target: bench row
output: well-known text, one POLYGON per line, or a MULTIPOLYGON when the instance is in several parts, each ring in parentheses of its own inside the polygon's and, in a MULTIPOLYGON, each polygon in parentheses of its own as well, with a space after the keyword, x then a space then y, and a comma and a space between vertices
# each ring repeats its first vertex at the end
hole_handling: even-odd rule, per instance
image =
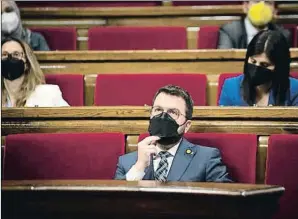
MULTIPOLYGON (((79 30, 75 27, 31 27, 30 30, 41 33, 45 38, 49 46, 50 50, 101 50, 150 50, 154 49, 158 50, 191 49, 216 49, 218 44, 219 32, 219 26, 208 26, 204 27, 191 28, 179 27, 93 27, 89 29, 87 35, 82 36, 79 30), (81 44, 82 41, 87 43, 87 47, 81 44), (61 39, 66 39, 62 41, 61 39)), ((293 24, 285 24, 284 27, 290 31, 292 38, 292 47, 297 47, 298 39, 298 32, 297 25, 293 24)))
MULTIPOLYGON (((187 90, 192 97, 195 106, 204 106, 208 105, 207 100, 208 93, 207 92, 207 76, 204 74, 185 74, 112 74, 108 75, 100 74, 96 76, 95 83, 90 86, 94 86, 94 93, 90 93, 87 86, 84 82, 84 76, 79 74, 46 74, 46 84, 54 84, 59 86, 62 92, 64 99, 72 106, 83 106, 92 99, 95 106, 140 106, 151 105, 153 96, 158 89, 169 84, 177 85, 187 90), (86 95, 83 91, 88 90, 86 95), (88 101, 85 101, 85 96, 88 101)), ((217 106, 222 87, 225 79, 239 75, 241 73, 236 73, 232 74, 220 74, 216 94, 216 96, 212 98, 216 100, 216 104, 217 106)), ((298 73, 292 73, 292 76, 298 78, 298 73)))
MULTIPOLYGON (((78 133, 70 134, 35 134, 11 135, 7 137, 4 155, 4 179, 11 180, 46 179, 50 180, 57 179, 112 179, 115 173, 118 157, 124 153, 124 135, 119 133, 78 133)), ((266 184, 280 185, 285 187, 285 193, 280 201, 279 216, 284 218, 296 218, 298 214, 296 206, 298 196, 297 192, 298 180, 296 172, 298 165, 297 161, 298 153, 298 135, 272 135, 269 139, 269 143, 267 155, 265 181, 266 184)), ((213 147, 217 147, 221 152, 223 161, 227 166, 230 173, 235 182, 248 183, 255 183, 256 168, 257 140, 257 135, 241 134, 199 134, 187 134, 186 138, 193 143, 213 147)))

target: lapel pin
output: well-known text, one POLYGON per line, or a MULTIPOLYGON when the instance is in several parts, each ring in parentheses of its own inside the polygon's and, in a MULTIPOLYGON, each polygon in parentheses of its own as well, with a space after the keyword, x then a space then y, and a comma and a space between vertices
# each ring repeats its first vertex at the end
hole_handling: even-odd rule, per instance
POLYGON ((186 154, 191 155, 193 154, 193 151, 191 149, 187 149, 186 152, 186 154))

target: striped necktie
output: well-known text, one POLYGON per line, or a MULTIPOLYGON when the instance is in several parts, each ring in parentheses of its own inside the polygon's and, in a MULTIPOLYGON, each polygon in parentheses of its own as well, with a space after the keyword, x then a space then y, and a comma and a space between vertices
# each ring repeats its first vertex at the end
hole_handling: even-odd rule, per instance
POLYGON ((158 153, 158 155, 161 159, 159 163, 158 167, 155 173, 155 180, 162 181, 160 182, 165 182, 167 177, 168 167, 169 166, 167 158, 172 156, 169 152, 165 151, 162 151, 158 153))

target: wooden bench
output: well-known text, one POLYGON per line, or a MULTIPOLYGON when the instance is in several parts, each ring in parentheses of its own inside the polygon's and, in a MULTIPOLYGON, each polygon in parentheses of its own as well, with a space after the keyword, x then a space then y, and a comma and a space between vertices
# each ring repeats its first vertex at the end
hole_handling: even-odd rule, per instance
MULTIPOLYGON (((42 69, 45 74, 70 73, 85 75, 85 106, 92 106, 94 101, 94 91, 96 76, 98 74, 106 74, 125 73, 129 74, 148 73, 197 73, 206 74, 208 79, 207 94, 207 104, 213 106, 217 105, 217 91, 219 74, 224 73, 242 73, 246 50, 149 50, 147 51, 69 51, 35 52, 42 69)), ((298 49, 291 49, 292 64, 291 65, 291 71, 298 71, 298 49)))
POLYGON ((180 182, 163 184, 153 181, 128 182, 124 181, 100 180, 81 181, 61 180, 52 180, 50 181, 2 181, 2 197, 3 203, 2 214, 4 218, 10 218, 14 219, 22 217, 35 219, 36 218, 115 218, 123 217, 128 218, 160 218, 164 219, 169 218, 198 218, 221 219, 231 218, 238 219, 246 219, 255 218, 270 219, 277 209, 279 199, 283 194, 285 189, 281 186, 259 185, 235 184, 205 183, 190 183, 180 182))
MULTIPOLYGON (((78 50, 83 50, 87 49, 88 33, 88 28, 96 26, 181 26, 188 27, 188 37, 191 41, 200 29, 198 27, 214 25, 222 25, 241 18, 243 16, 242 5, 225 5, 221 6, 186 6, 134 7, 112 7, 104 8, 100 7, 86 8, 64 7, 53 7, 20 8, 24 26, 29 27, 75 26, 77 29, 78 38, 77 42, 78 46, 78 50)), ((298 23, 297 15, 298 9, 298 4, 281 4, 279 7, 279 15, 276 22, 282 24, 294 23, 298 23)), ((196 49, 195 44, 189 44, 189 49, 196 49)))
MULTIPOLYGON (((127 136, 126 145, 126 153, 136 150, 138 138, 139 134, 147 132, 149 121, 150 107, 67 107, 63 108, 2 108, 2 144, 5 145, 5 136, 10 134, 31 133, 48 133, 83 132, 122 132, 127 136)), ((195 107, 193 115, 192 126, 190 132, 234 133, 252 133, 258 135, 257 174, 257 182, 261 183, 264 182, 267 149, 268 145, 268 138, 271 134, 290 133, 298 134, 298 108, 292 107, 269 107, 265 108, 257 107, 195 107)))

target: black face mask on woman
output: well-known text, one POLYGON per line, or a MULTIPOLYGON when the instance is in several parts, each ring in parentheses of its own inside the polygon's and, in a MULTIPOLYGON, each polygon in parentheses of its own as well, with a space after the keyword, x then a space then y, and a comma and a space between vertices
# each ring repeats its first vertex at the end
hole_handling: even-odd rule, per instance
POLYGON ((248 76, 253 86, 257 86, 268 83, 268 82, 272 82, 275 74, 275 72, 266 68, 249 63, 247 63, 247 68, 248 76))
POLYGON ((168 113, 164 112, 158 115, 157 115, 150 119, 150 124, 148 130, 151 136, 157 136, 161 138, 157 142, 162 145, 169 145, 177 143, 182 137, 184 133, 180 134, 179 135, 178 130, 179 126, 175 120, 168 114, 168 113))
POLYGON ((24 73, 25 68, 25 64, 23 60, 14 58, 10 56, 6 59, 2 60, 1 65, 2 66, 1 75, 6 79, 12 81, 21 77, 24 73))

